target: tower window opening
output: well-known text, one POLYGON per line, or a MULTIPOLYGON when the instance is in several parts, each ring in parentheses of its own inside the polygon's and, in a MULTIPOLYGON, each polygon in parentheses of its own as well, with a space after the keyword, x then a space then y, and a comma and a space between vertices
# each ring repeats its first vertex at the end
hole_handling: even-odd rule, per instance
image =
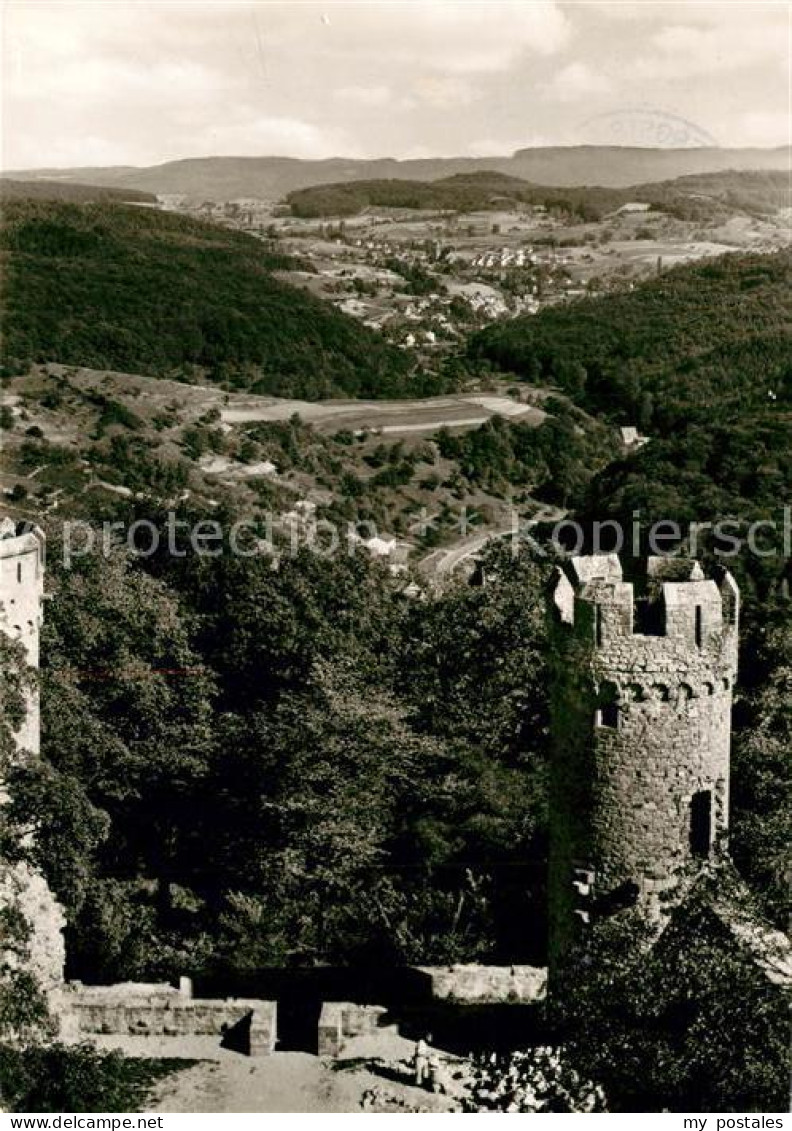
POLYGON ((606 727, 615 730, 619 724, 619 690, 616 684, 609 682, 603 684, 599 689, 597 709, 595 719, 597 727, 606 727))
POLYGON ((22 565, 19 561, 16 568, 17 572, 17 583, 22 583, 22 565))
POLYGON ((699 605, 695 605, 695 642, 697 647, 701 648, 703 643, 703 622, 702 607, 699 605))
POLYGON ((699 859, 705 859, 709 857, 712 843, 711 829, 712 807, 712 794, 710 790, 696 792, 692 797, 690 809, 690 847, 692 855, 699 859))
POLYGON ((601 647, 603 642, 602 619, 602 610, 601 606, 597 604, 595 607, 595 642, 597 647, 601 647))
POLYGON ((665 608, 662 600, 645 597, 641 597, 634 600, 633 611, 633 630, 635 634, 649 636, 662 636, 666 635, 665 608))
POLYGON ((612 703, 603 705, 601 717, 603 726, 615 729, 618 725, 619 717, 619 709, 617 703, 612 703))
POLYGON ((619 722, 619 705, 615 702, 611 702, 603 704, 599 711, 598 720, 601 727, 613 729, 618 728, 619 722))

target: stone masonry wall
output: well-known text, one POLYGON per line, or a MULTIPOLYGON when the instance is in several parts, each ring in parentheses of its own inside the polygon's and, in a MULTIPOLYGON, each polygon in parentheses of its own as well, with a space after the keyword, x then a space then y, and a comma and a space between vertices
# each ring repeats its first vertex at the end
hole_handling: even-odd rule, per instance
MULTIPOLYGON (((34 975, 47 996, 53 1014, 59 1014, 65 962, 65 946, 62 933, 65 926, 65 916, 42 875, 25 863, 11 864, 0 860, 0 906, 12 907, 20 912, 30 931, 25 959, 0 950, 0 959, 17 962, 34 975)), ((44 590, 44 535, 38 528, 19 525, 9 518, 0 519, 0 630, 23 645, 28 665, 39 668, 39 642, 44 590)), ((14 736, 17 758, 37 755, 40 747, 40 718, 38 690, 34 687, 28 695, 26 715, 22 727, 14 736)), ((0 812, 7 799, 4 782, 0 780, 0 812)))
MULTIPOLYGON (((42 614, 44 563, 44 536, 37 528, 20 532, 11 520, 3 518, 0 522, 0 629, 13 639, 22 642, 30 667, 39 668, 39 637, 42 614)), ((19 750, 38 753, 40 726, 38 692, 34 689, 30 694, 25 722, 15 739, 19 750)))
POLYGON ((112 986, 88 987, 73 983, 68 988, 67 1007, 75 1018, 79 1034, 108 1034, 150 1036, 222 1036, 245 1019, 250 1017, 250 1055, 270 1055, 274 1049, 276 1038, 276 1002, 253 999, 196 999, 184 996, 168 985, 121 984, 112 986))
POLYGON ((323 1002, 317 1026, 317 1055, 327 1057, 338 1057, 346 1040, 352 1037, 370 1034, 376 1031, 383 1015, 387 1012, 384 1007, 369 1005, 362 1005, 350 1002, 331 1002, 323 1002))
POLYGON ((540 1000, 544 997, 546 986, 546 972, 544 968, 523 965, 501 966, 490 966, 475 964, 456 964, 448 967, 419 967, 431 980, 431 995, 434 1000, 471 1004, 505 1003, 526 1004, 540 1000))
POLYGON ((664 623, 656 636, 634 631, 634 592, 609 560, 595 577, 591 559, 578 559, 586 563, 583 577, 559 578, 554 593, 556 613, 552 707, 554 750, 551 779, 550 932, 551 965, 562 955, 580 927, 580 894, 573 880, 593 872, 593 894, 599 901, 634 883, 643 909, 658 917, 695 859, 691 837, 693 797, 705 791, 712 795, 708 841, 713 852, 727 831, 731 703, 737 661, 736 590, 728 576, 719 584, 704 579, 695 563, 689 563, 689 580, 657 581, 654 600, 661 603, 664 623))

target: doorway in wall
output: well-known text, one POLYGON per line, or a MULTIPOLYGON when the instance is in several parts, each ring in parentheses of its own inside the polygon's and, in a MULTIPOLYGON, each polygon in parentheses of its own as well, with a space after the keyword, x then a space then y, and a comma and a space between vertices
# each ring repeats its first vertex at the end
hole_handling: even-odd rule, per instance
POLYGON ((690 847, 693 856, 700 859, 705 859, 709 857, 712 843, 711 829, 712 825, 712 792, 708 790, 695 792, 691 800, 690 811, 690 847))

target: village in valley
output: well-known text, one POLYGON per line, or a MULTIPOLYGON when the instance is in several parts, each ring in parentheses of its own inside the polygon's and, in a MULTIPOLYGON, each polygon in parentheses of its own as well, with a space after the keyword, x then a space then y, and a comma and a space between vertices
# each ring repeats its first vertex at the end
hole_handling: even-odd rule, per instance
POLYGON ((647 201, 627 201, 591 220, 566 210, 561 188, 561 203, 510 206, 494 196, 485 209, 467 212, 370 206, 354 217, 305 218, 295 214, 288 201, 251 198, 209 201, 178 194, 163 194, 159 206, 253 234, 277 251, 294 257, 305 266, 284 273, 284 278, 313 292, 405 348, 433 357, 451 352, 470 331, 497 319, 527 313, 589 295, 621 290, 677 265, 733 252, 777 250, 792 244, 788 211, 771 209, 762 214, 717 209, 709 216, 705 207, 696 219, 682 218, 647 201))

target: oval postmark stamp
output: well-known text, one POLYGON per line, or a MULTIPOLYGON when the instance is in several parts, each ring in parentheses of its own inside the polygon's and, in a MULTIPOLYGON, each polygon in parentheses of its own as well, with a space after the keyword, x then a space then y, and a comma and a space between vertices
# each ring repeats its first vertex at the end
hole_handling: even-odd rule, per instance
POLYGON ((592 116, 580 124, 579 132, 589 144, 667 148, 688 148, 717 147, 719 143, 714 136, 702 127, 679 115, 652 106, 632 106, 619 108, 592 116))

